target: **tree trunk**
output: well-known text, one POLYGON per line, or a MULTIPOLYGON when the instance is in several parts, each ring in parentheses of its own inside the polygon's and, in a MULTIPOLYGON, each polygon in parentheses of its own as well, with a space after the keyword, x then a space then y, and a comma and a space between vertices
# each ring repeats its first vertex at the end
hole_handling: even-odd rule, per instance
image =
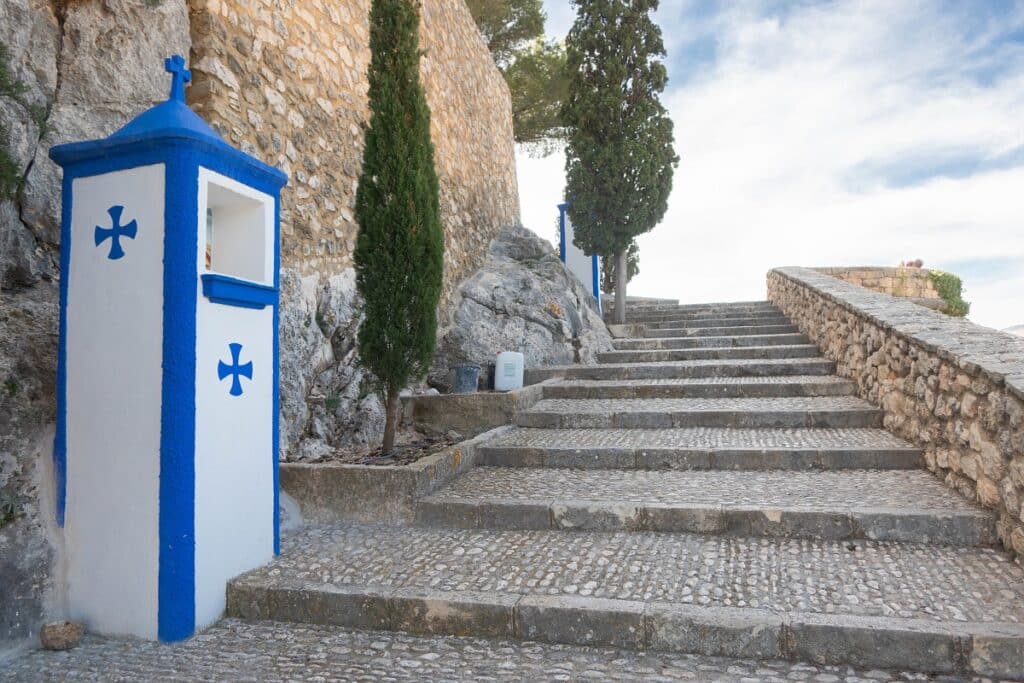
POLYGON ((616 266, 615 305, 615 312, 614 319, 617 324, 625 324, 626 320, 626 297, 627 275, 627 249, 623 249, 616 253, 616 266))
POLYGON ((400 421, 401 404, 399 390, 391 390, 387 397, 385 409, 386 411, 386 420, 381 455, 386 456, 390 454, 393 449, 398 425, 400 421))

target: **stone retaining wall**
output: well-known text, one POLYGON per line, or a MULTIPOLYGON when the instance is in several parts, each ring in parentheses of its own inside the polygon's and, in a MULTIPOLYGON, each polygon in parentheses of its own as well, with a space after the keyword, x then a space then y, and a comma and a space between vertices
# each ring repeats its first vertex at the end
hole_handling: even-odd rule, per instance
MULTIPOLYGON (((291 177, 282 197, 282 265, 303 277, 313 274, 327 279, 350 268, 357 229, 354 214, 355 193, 362 165, 363 127, 368 118, 369 0, 282 2, 275 0, 188 0, 191 24, 193 84, 188 93, 189 104, 232 144, 288 172, 291 177)), ((448 300, 458 284, 482 265, 489 244, 502 228, 519 222, 519 207, 509 91, 463 0, 423 0, 421 30, 421 77, 431 111, 431 129, 441 193, 441 208, 446 240, 444 301, 448 300)))
POLYGON ((996 513, 999 539, 1006 548, 1024 557, 1024 356, 1024 339, 985 328, 844 282, 810 268, 779 268, 768 273, 768 297, 837 365, 839 374, 857 382, 859 396, 885 409, 885 428, 924 449, 928 468, 952 487, 996 513))
POLYGON ((827 268, 814 268, 813 270, 856 285, 881 293, 901 298, 942 300, 930 276, 930 270, 919 268, 893 267, 829 267, 827 268))

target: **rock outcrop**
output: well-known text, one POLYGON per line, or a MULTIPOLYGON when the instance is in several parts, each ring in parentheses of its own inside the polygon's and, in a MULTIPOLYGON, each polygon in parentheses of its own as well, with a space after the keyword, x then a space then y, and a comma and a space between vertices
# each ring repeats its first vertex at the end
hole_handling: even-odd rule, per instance
POLYGON ((133 116, 167 96, 167 78, 158 67, 169 53, 189 53, 190 31, 186 0, 112 0, 65 3, 46 0, 4 0, 0 5, 0 42, 7 50, 7 66, 21 93, 0 97, 0 124, 8 133, 0 142, 0 150, 17 170, 21 185, 14 199, 0 199, 0 437, 0 623, 0 645, 34 636, 47 612, 59 617, 61 606, 55 595, 52 569, 58 540, 53 532, 53 475, 50 461, 55 404, 61 184, 59 170, 47 157, 51 145, 107 136, 133 116))
POLYGON ((491 244, 483 267, 461 285, 457 293, 450 326, 444 331, 430 376, 430 384, 444 390, 450 387, 450 369, 456 364, 469 362, 484 365, 494 362, 495 355, 502 351, 521 351, 525 356, 526 367, 534 367, 580 363, 595 363, 597 352, 612 350, 611 338, 593 299, 579 280, 568 271, 559 259, 552 245, 523 227, 511 227, 504 230, 491 244))
POLYGON ((364 370, 357 362, 356 337, 362 318, 362 308, 355 285, 355 270, 347 269, 339 275, 322 279, 315 275, 302 278, 292 270, 283 270, 281 277, 280 361, 281 447, 283 460, 301 460, 320 457, 331 450, 341 447, 364 447, 376 444, 383 432, 384 414, 382 403, 370 390, 364 370))

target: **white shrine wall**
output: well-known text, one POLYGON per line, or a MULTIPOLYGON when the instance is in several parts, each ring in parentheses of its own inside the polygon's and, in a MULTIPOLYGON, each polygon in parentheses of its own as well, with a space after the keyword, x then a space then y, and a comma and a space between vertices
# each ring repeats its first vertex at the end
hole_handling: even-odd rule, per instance
POLYGON ((161 424, 165 165, 158 164, 73 180, 69 268, 62 276, 68 279, 66 350, 67 477, 65 538, 67 553, 69 618, 84 620, 90 629, 107 634, 157 635, 158 612, 160 428, 161 424), (136 221, 136 238, 120 238, 125 256, 111 260, 112 239, 95 243, 95 227, 111 227, 110 207, 123 206, 121 225, 136 221))
MULTIPOLYGON (((274 548, 274 516, 273 471, 277 460, 272 448, 274 307, 259 310, 215 303, 203 296, 201 280, 197 275, 196 337, 195 564, 195 625, 198 630, 214 623, 224 612, 226 583, 230 578, 272 560, 274 548), (252 363, 252 378, 240 377, 242 395, 230 395, 232 377, 218 378, 219 363, 233 364, 229 344, 242 344, 238 364, 252 363)), ((206 207, 214 208, 213 259, 211 272, 273 285, 274 198, 206 169, 200 169, 198 226, 206 226, 206 207)), ((199 276, 205 271, 205 229, 200 230, 198 244, 199 276)))

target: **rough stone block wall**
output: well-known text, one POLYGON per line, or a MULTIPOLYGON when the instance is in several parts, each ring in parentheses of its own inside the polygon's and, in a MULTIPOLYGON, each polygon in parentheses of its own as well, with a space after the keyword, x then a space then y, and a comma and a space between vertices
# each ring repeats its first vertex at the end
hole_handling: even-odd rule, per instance
MULTIPOLYGON (((192 65, 194 80, 188 95, 190 104, 231 143, 288 172, 291 177, 282 199, 282 264, 302 275, 334 276, 350 267, 357 230, 353 210, 362 157, 364 124, 368 118, 366 71, 370 60, 368 15, 371 0, 315 0, 287 3, 276 0, 189 0, 192 26, 192 65)), ((456 286, 482 265, 489 243, 503 227, 519 222, 519 208, 509 92, 463 0, 423 0, 421 30, 421 76, 431 110, 431 124, 446 240, 444 300, 449 300, 456 286)))
POLYGON ((813 269, 830 276, 880 293, 902 298, 940 300, 941 298, 930 276, 930 270, 919 268, 893 267, 830 267, 813 269))
POLYGON ((822 273, 802 268, 781 268, 768 274, 768 297, 837 365, 839 374, 855 381, 861 397, 885 409, 885 428, 924 449, 928 468, 953 488, 998 514, 997 532, 1004 547, 1024 556, 1024 339, 985 328, 846 283, 822 273))

